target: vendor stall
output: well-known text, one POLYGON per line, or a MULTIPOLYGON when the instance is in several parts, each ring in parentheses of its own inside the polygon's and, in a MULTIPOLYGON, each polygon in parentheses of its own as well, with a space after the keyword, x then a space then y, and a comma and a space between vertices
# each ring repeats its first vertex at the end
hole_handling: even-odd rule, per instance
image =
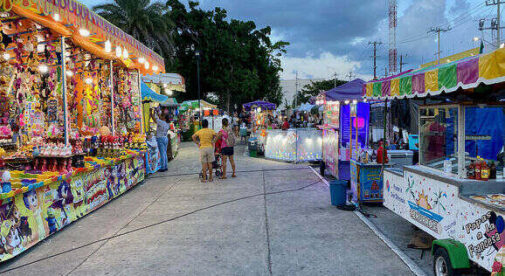
POLYGON ((7 1, 5 5, 0 5, 0 72, 0 168, 2 172, 0 195, 0 262, 12 258, 123 193, 144 179, 144 160, 145 136, 142 130, 142 117, 140 89, 140 74, 157 73, 164 68, 163 59, 141 44, 76 1, 68 0, 64 7, 49 1, 7 1), (133 61, 143 59, 142 64, 133 61), (115 55, 111 53, 114 46, 115 55))
POLYGON ((298 128, 300 129, 290 129, 286 131, 280 130, 266 130, 266 137, 264 153, 266 158, 276 160, 294 162, 303 162, 320 161, 322 158, 322 135, 321 130, 308 128, 304 129, 298 128))
POLYGON ((429 98, 429 103, 419 108, 419 141, 420 161, 419 165, 403 167, 403 170, 393 169, 386 169, 384 173, 384 205, 394 212, 436 238, 432 247, 434 255, 434 274, 439 275, 455 275, 457 270, 467 268, 474 263, 499 276, 505 271, 505 222, 505 182, 503 171, 505 160, 504 142, 505 138, 505 108, 503 102, 505 95, 503 88, 505 79, 505 49, 500 48, 493 52, 463 59, 445 64, 412 71, 383 80, 366 83, 365 94, 367 98, 393 99, 413 97, 429 98))

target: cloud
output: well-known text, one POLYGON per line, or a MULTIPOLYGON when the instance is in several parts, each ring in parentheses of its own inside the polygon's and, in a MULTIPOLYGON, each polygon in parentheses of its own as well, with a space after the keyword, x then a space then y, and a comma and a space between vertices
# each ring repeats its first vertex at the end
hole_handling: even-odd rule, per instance
POLYGON ((298 71, 298 78, 303 79, 331 79, 336 72, 339 79, 348 79, 348 75, 351 71, 354 77, 358 76, 367 79, 371 79, 371 75, 355 74, 361 67, 361 63, 358 61, 353 61, 347 56, 336 56, 329 52, 324 52, 317 56, 313 56, 307 55, 303 57, 283 57, 282 62, 284 70, 281 74, 281 79, 295 79, 296 75, 296 71, 298 71))

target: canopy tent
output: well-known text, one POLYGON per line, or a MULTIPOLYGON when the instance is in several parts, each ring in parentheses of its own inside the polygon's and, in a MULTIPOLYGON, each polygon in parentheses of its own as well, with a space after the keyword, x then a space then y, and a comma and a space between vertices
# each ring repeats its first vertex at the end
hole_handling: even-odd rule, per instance
POLYGON ((174 107, 179 105, 176 99, 174 98, 169 98, 164 102, 160 104, 160 105, 164 107, 174 107))
POLYGON ((181 92, 185 92, 185 79, 180 75, 176 73, 162 73, 164 74, 151 75, 147 75, 142 77, 142 80, 147 83, 152 83, 160 85, 162 85, 167 89, 181 92))
POLYGON ((73 43, 91 53, 103 59, 116 61, 121 63, 127 68, 140 70, 142 74, 156 74, 165 70, 164 59, 128 34, 101 17, 84 5, 75 0, 57 1, 9 1, 2 1, 0 5, 0 11, 11 12, 34 21, 41 25, 50 29, 64 37, 68 37, 73 43), (110 52, 115 51, 115 54, 110 52))
MULTIPOLYGON (((192 100, 188 101, 183 101, 185 102, 181 103, 180 108, 181 111, 185 111, 191 108, 192 109, 196 109, 199 107, 198 100, 192 100)), ((202 109, 215 109, 218 107, 203 100, 199 101, 201 102, 202 109)))
POLYGON ((363 95, 363 86, 366 82, 359 78, 354 80, 353 80, 344 84, 324 92, 326 96, 326 101, 335 101, 356 100, 361 99, 363 95))
POLYGON ((259 107, 263 110, 274 110, 276 109, 276 105, 273 103, 268 102, 264 101, 256 101, 244 104, 243 103, 243 107, 246 111, 250 111, 252 109, 250 108, 255 108, 259 107))
POLYGON ((154 101, 160 103, 166 102, 169 99, 168 96, 159 94, 152 90, 147 84, 142 81, 141 84, 141 89, 142 101, 154 101))
POLYGON ((302 112, 310 112, 314 106, 314 105, 307 103, 305 103, 303 104, 295 110, 302 112))
POLYGON ((363 87, 363 96, 367 98, 382 99, 421 97, 425 97, 429 95, 437 95, 444 92, 449 93, 453 92, 459 89, 473 89, 478 87, 481 83, 489 85, 499 83, 505 81, 505 48, 500 48, 490 53, 473 56, 449 63, 408 71, 400 74, 379 80, 366 83, 363 87))

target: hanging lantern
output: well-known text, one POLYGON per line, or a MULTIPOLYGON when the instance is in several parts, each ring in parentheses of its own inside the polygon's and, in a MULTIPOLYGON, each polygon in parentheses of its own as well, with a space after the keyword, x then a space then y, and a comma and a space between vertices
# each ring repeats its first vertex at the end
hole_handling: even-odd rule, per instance
POLYGON ((204 116, 210 116, 210 110, 204 110, 204 116))
POLYGON ((213 115, 217 116, 218 114, 219 116, 219 110, 215 109, 213 111, 213 115))

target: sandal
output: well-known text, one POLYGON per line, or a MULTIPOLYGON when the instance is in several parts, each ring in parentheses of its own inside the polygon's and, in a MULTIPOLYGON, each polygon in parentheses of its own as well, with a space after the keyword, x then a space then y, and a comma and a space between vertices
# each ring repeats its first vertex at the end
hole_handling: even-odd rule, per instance
POLYGON ((221 179, 227 179, 227 177, 226 176, 222 176, 222 177, 219 178, 221 179))
POLYGON ((233 178, 237 177, 235 173, 233 174, 232 175, 233 178))

